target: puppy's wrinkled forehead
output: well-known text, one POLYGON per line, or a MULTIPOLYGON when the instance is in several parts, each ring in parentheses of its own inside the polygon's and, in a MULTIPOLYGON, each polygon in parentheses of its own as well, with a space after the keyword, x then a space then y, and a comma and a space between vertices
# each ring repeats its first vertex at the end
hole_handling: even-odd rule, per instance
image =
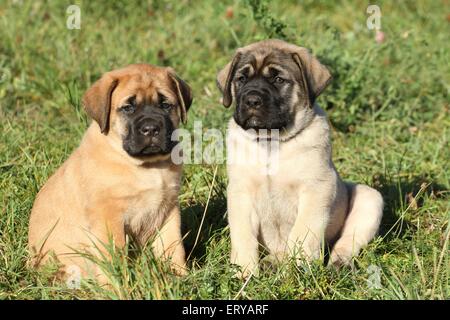
POLYGON ((176 102, 176 95, 174 91, 173 85, 169 78, 167 70, 163 68, 154 67, 150 68, 146 67, 138 68, 131 67, 133 68, 126 68, 123 70, 119 70, 117 76, 119 80, 118 85, 112 96, 112 105, 117 107, 125 100, 131 97, 133 97, 138 104, 151 104, 160 101, 162 96, 167 100, 172 102, 176 102))
POLYGON ((242 53, 241 59, 236 69, 238 73, 242 73, 247 76, 262 75, 266 77, 270 76, 279 75, 289 76, 289 74, 295 73, 297 66, 292 58, 291 54, 279 49, 262 47, 255 50, 251 50, 242 53))

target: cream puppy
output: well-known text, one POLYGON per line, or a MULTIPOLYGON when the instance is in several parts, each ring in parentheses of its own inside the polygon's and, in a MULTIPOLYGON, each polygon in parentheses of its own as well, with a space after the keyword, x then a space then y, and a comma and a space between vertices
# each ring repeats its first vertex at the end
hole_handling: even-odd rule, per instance
POLYGON ((228 214, 232 246, 231 261, 242 268, 244 275, 258 272, 261 246, 276 260, 292 256, 319 259, 323 243, 333 245, 329 262, 335 265, 350 264, 361 248, 374 238, 379 228, 383 210, 383 200, 379 192, 365 185, 344 182, 337 173, 331 158, 330 128, 326 115, 314 101, 331 80, 330 72, 305 49, 279 40, 267 40, 238 49, 232 61, 219 72, 217 82, 223 94, 223 104, 228 108, 236 100, 236 109, 230 122, 227 139, 228 167, 228 214))

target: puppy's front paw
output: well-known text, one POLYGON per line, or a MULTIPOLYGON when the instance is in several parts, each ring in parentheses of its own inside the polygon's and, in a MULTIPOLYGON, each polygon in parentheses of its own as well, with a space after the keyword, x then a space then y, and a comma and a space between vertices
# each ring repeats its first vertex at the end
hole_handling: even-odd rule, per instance
POLYGON ((328 262, 328 266, 330 267, 334 267, 338 269, 347 266, 353 269, 354 267, 354 262, 352 252, 348 252, 350 251, 344 249, 334 248, 330 256, 330 258, 328 262))
POLYGON ((319 260, 321 257, 320 243, 318 244, 296 243, 290 242, 288 248, 290 257, 294 258, 297 262, 297 265, 302 265, 306 262, 317 260, 319 260))
POLYGON ((247 279, 251 276, 256 277, 254 276, 258 276, 259 272, 258 266, 253 266, 251 267, 243 268, 239 268, 239 270, 235 272, 234 277, 242 280, 246 280, 247 279))
POLYGON ((177 264, 171 264, 171 270, 173 271, 175 275, 182 277, 186 276, 188 273, 188 271, 185 265, 181 266, 177 264))

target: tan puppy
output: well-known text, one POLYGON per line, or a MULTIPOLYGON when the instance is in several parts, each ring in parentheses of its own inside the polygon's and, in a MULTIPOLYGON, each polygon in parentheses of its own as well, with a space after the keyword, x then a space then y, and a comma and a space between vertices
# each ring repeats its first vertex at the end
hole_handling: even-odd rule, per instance
POLYGON ((29 225, 29 246, 34 256, 34 265, 40 265, 53 255, 67 268, 76 266, 86 276, 102 277, 99 268, 73 251, 88 250, 94 254, 106 254, 104 246, 111 238, 116 246, 124 246, 126 234, 130 236, 143 246, 150 237, 156 238, 152 245, 156 255, 170 258, 175 268, 182 273, 185 265, 185 255, 181 237, 178 197, 182 167, 172 163, 170 156, 174 143, 171 139, 172 133, 186 117, 186 113, 192 102, 191 89, 185 82, 177 77, 172 69, 142 64, 135 64, 103 75, 84 95, 83 102, 86 111, 94 120, 83 137, 80 145, 40 190, 33 207, 29 225))
POLYGON ((228 164, 228 215, 231 233, 232 251, 231 256, 232 262, 242 267, 244 273, 257 272, 259 259, 259 245, 263 246, 275 260, 301 253, 307 258, 319 258, 321 251, 321 244, 325 241, 334 245, 330 259, 330 264, 350 264, 353 258, 377 233, 382 215, 383 203, 381 195, 375 190, 365 185, 345 183, 340 178, 331 159, 330 129, 325 113, 313 102, 331 80, 330 72, 305 49, 279 40, 267 40, 238 49, 233 59, 218 75, 217 82, 223 94, 223 104, 228 108, 234 99, 237 103, 234 116, 229 123, 227 142, 227 155, 266 153, 258 162, 235 161, 228 164), (262 140, 275 140, 279 145, 275 156, 267 153, 275 151, 260 146, 262 140), (279 136, 271 136, 263 131, 278 130, 279 136))

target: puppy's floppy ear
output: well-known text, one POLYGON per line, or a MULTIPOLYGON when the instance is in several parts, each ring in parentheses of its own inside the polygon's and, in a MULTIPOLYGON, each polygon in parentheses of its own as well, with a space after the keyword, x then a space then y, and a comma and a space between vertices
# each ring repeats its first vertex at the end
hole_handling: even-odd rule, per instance
POLYGON ((111 100, 112 94, 118 83, 118 79, 113 77, 110 73, 106 73, 89 88, 84 95, 82 99, 82 102, 87 113, 90 117, 98 123, 103 134, 107 134, 109 127, 109 117, 111 109, 111 100))
POLYGON ((311 55, 311 53, 305 48, 294 46, 295 47, 293 51, 292 56, 294 60, 298 65, 303 78, 306 82, 307 87, 309 96, 312 104, 315 100, 329 84, 332 78, 330 72, 325 66, 320 63, 318 59, 311 55))
POLYGON ((223 105, 228 108, 232 104, 233 96, 232 98, 231 86, 232 82, 236 69, 236 67, 240 60, 241 56, 241 52, 237 51, 232 61, 229 63, 218 73, 216 82, 219 89, 223 95, 223 105))
POLYGON ((180 110, 180 116, 183 124, 185 124, 187 120, 187 113, 192 103, 193 98, 191 89, 189 85, 185 81, 178 77, 172 69, 170 69, 168 74, 170 79, 171 80, 179 102, 180 110))

